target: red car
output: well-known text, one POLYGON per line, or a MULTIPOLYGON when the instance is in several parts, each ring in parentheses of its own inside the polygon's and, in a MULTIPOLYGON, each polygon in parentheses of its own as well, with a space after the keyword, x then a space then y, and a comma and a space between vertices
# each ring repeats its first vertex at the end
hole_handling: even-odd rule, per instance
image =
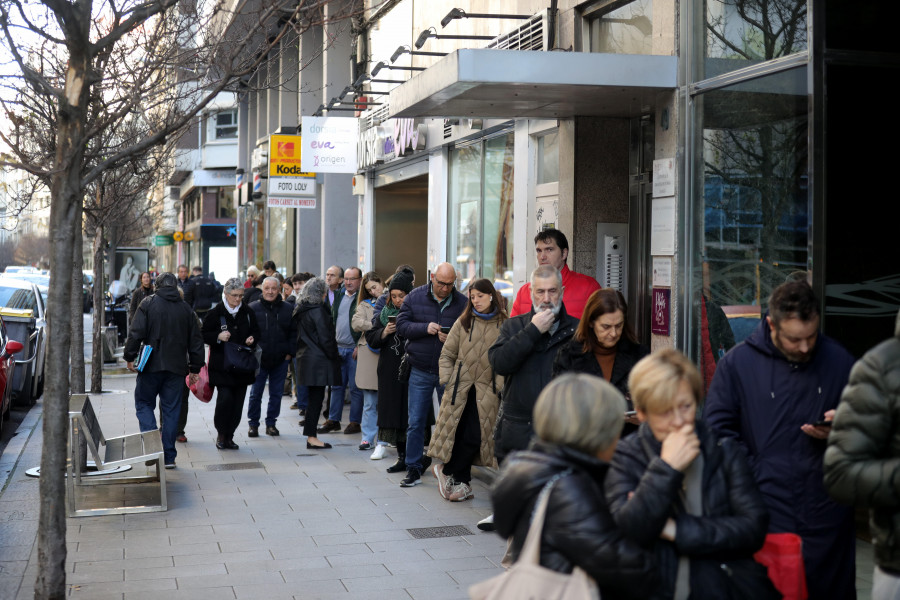
POLYGON ((17 341, 9 339, 7 333, 5 324, 0 316, 0 390, 2 390, 2 396, 0 396, 0 427, 2 427, 3 422, 7 415, 11 404, 13 372, 15 365, 15 361, 13 355, 23 350, 23 344, 17 341))

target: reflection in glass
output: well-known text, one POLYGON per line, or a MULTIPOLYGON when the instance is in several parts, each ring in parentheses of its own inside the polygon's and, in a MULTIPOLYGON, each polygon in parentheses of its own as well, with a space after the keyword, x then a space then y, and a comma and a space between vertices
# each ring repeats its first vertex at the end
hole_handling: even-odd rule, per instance
POLYGON ((485 142, 484 215, 483 268, 480 275, 490 279, 509 279, 511 284, 512 257, 513 156, 513 134, 502 136, 485 142))
POLYGON ((461 278, 468 279, 480 271, 479 235, 480 227, 480 216, 479 212, 481 195, 482 147, 480 143, 453 150, 451 156, 450 165, 450 237, 451 249, 448 261, 455 266, 461 278))
POLYGON ((559 166, 558 133, 554 132, 539 137, 537 141, 538 153, 538 168, 537 183, 542 184, 551 182, 555 182, 559 180, 559 166))
POLYGON ((589 21, 590 48, 591 52, 652 55, 652 0, 636 0, 617 9, 589 21))

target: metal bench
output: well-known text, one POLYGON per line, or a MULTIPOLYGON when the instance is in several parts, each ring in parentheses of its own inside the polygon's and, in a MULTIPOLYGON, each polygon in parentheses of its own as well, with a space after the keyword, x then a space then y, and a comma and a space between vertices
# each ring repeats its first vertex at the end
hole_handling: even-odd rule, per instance
POLYGON ((107 439, 103 434, 88 395, 78 394, 70 397, 69 416, 70 420, 67 467, 67 506, 69 516, 86 516, 163 511, 167 510, 166 489, 163 450, 160 431, 156 430, 107 439), (113 470, 117 467, 137 465, 142 469, 152 463, 155 467, 155 474, 120 476, 110 475, 102 477, 102 471, 113 470), (99 476, 91 477, 83 476, 87 468, 87 454, 88 450, 93 458, 99 476), (154 482, 159 484, 150 486, 134 485, 154 482), (105 486, 98 489, 92 486, 105 486))

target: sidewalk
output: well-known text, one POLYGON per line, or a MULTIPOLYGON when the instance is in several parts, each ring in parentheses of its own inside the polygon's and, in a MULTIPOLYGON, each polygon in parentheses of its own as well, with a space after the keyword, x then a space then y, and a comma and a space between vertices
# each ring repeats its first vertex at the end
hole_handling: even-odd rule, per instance
MULTIPOLYGON (((245 423, 237 431, 238 451, 219 451, 214 446, 213 403, 203 405, 192 396, 185 444, 178 444, 177 469, 167 471, 168 512, 67 519, 69 597, 96 600, 266 598, 328 599, 425 598, 429 600, 467 598, 467 586, 500 573, 499 563, 506 545, 497 535, 478 531, 476 522, 491 512, 487 487, 473 479, 474 500, 454 504, 441 499, 433 476, 425 475, 421 485, 409 489, 397 486, 404 473, 389 475, 384 469, 396 460, 393 450, 381 461, 369 461, 370 452, 358 452, 359 435, 327 434, 320 437, 336 446, 325 452, 307 450, 290 397, 284 397, 278 437, 247 438, 245 423), (463 526, 472 534, 416 540, 408 528, 463 526), (208 467, 243 463, 243 470, 209 471, 208 467)), ((31 599, 37 568, 38 479, 26 476, 24 470, 39 465, 41 450, 41 403, 30 412, 0 460, 0 599, 31 599)), ((134 375, 104 375, 104 387, 117 393, 90 396, 105 434, 112 436, 139 431, 133 405, 134 375)))

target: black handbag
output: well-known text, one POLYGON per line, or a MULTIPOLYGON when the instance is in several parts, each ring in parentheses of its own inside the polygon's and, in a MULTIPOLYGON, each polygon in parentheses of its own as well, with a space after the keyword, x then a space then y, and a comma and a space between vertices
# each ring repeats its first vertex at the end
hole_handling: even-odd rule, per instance
MULTIPOLYGON (((223 342, 224 355, 223 366, 225 371, 238 375, 243 375, 256 374, 260 367, 260 362, 256 351, 248 346, 231 342, 223 342)), ((222 331, 227 331, 225 316, 220 317, 222 331)))
POLYGON ((399 366, 398 371, 398 381, 403 382, 408 382, 410 378, 411 369, 411 365, 408 353, 404 353, 399 366))
POLYGON ((778 592, 768 575, 767 568, 751 558, 743 559, 722 562, 719 566, 725 576, 730 593, 728 597, 737 600, 772 600, 781 599, 782 595, 778 592))

